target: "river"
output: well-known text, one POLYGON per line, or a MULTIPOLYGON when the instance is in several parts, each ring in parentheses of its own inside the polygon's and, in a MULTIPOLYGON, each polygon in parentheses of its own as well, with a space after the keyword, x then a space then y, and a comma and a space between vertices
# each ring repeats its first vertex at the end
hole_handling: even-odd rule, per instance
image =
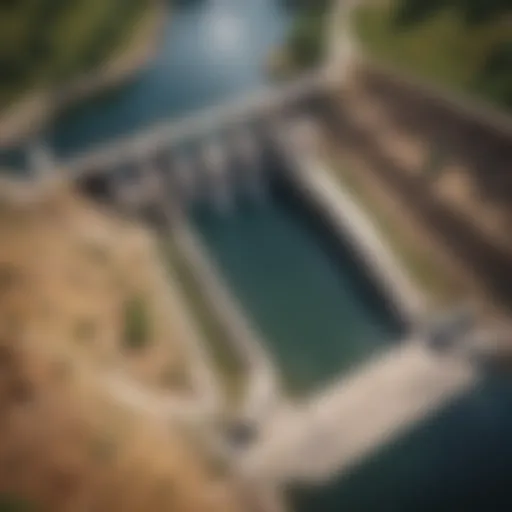
MULTIPOLYGON (((176 0, 168 2, 173 6, 166 12, 167 20, 160 49, 150 64, 133 81, 113 91, 95 96, 66 111, 48 128, 45 138, 58 157, 65 157, 139 130, 165 119, 179 118, 205 107, 231 101, 266 84, 268 77, 265 69, 268 55, 272 48, 282 42, 293 16, 293 10, 286 0, 176 0)), ((0 152, 0 162, 19 168, 25 166, 23 150, 0 152)))

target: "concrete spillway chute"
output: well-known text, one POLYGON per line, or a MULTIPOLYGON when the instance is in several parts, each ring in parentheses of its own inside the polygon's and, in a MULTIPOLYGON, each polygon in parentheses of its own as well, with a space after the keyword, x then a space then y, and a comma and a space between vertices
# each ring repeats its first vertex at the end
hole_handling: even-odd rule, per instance
POLYGON ((208 194, 212 201, 216 211, 224 213, 231 209, 233 200, 233 193, 229 177, 229 161, 226 154, 225 149, 220 142, 215 141, 207 144, 204 149, 202 163, 205 176, 208 186, 208 194))
POLYGON ((197 198, 199 186, 198 179, 199 177, 192 163, 191 159, 184 155, 177 155, 174 159, 172 166, 172 180, 176 190, 176 197, 185 204, 189 204, 197 198))
POLYGON ((266 193, 266 187, 264 175, 265 171, 262 155, 262 149, 258 143, 256 137, 248 130, 240 130, 235 137, 235 148, 237 156, 239 179, 244 192, 252 199, 262 200, 266 193))

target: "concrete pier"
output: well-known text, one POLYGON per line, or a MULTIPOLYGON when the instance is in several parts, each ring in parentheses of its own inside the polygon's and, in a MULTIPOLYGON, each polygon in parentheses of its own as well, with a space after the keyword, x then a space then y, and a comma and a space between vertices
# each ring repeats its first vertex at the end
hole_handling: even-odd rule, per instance
POLYGON ((233 201, 233 192, 229 178, 228 171, 229 161, 223 146, 220 141, 212 141, 205 146, 203 153, 202 164, 208 186, 207 193, 211 199, 215 211, 224 214, 231 210, 233 201))
POLYGON ((197 197, 199 187, 197 171, 192 162, 187 156, 180 154, 175 157, 171 165, 170 177, 171 187, 175 187, 176 190, 172 197, 178 197, 180 201, 185 207, 197 197))
POLYGON ((223 326, 228 336, 228 341, 244 363, 247 368, 248 384, 246 396, 240 412, 240 419, 256 426, 261 424, 279 408, 282 402, 278 372, 258 333, 251 324, 225 286, 215 265, 207 256, 207 252, 191 227, 183 218, 178 218, 178 222, 174 222, 173 231, 178 247, 199 279, 204 284, 204 295, 210 306, 223 326))
POLYGON ((149 160, 145 160, 140 164, 141 174, 141 183, 142 193, 147 202, 150 202, 164 193, 164 186, 161 174, 157 170, 153 163, 149 160))
POLYGON ((248 129, 243 129, 234 134, 234 149, 237 159, 237 182, 241 184, 243 191, 251 200, 260 201, 266 196, 266 187, 264 177, 262 150, 259 146, 256 136, 248 129))
POLYGON ((294 183, 314 204, 318 205, 333 231, 345 240, 349 242, 395 311, 407 326, 412 328, 420 323, 426 310, 425 299, 416 287, 404 269, 399 266, 391 250, 381 238, 369 219, 353 200, 333 179, 315 150, 315 141, 304 142, 304 135, 313 130, 313 124, 309 121, 300 124, 300 130, 294 130, 294 126, 283 122, 274 124, 273 132, 276 144, 287 162, 289 174, 294 183))
POLYGON ((339 381, 298 407, 284 410, 265 426, 257 443, 244 456, 244 468, 249 474, 272 481, 289 482, 323 482, 348 470, 380 447, 399 436, 433 412, 469 389, 477 380, 475 371, 467 360, 462 358, 441 356, 432 351, 422 341, 410 340, 356 371, 353 375, 339 381))

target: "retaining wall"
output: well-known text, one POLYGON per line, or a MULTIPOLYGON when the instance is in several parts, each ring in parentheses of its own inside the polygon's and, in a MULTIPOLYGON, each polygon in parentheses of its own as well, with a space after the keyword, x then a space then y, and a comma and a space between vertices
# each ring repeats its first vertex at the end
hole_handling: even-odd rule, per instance
POLYGON ((348 242, 362 261, 380 289, 393 306, 400 319, 406 326, 413 327, 417 325, 425 313, 426 303, 425 299, 413 285, 406 273, 401 269, 390 250, 379 236, 368 219, 346 191, 332 179, 320 160, 312 154, 293 144, 285 125, 277 136, 279 140, 280 147, 288 163, 287 168, 288 176, 306 197, 319 207, 320 214, 324 216, 334 233, 344 241, 348 242))

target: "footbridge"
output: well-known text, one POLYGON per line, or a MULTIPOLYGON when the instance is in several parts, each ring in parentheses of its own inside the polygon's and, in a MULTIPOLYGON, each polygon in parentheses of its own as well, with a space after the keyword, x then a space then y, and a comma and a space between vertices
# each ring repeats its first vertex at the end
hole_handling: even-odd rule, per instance
POLYGON ((63 166, 70 170, 76 178, 89 173, 101 173, 108 172, 116 167, 136 162, 142 162, 157 153, 198 138, 206 136, 224 127, 232 127, 236 130, 238 126, 252 119, 265 119, 295 103, 324 90, 328 85, 325 74, 316 71, 286 86, 270 86, 234 102, 215 106, 183 119, 163 122, 137 134, 114 141, 63 162, 63 166))

